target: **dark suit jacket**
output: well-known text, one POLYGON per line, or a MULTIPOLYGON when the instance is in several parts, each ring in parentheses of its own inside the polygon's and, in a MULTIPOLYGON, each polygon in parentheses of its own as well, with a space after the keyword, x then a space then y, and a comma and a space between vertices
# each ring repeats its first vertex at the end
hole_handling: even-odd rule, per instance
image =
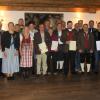
POLYGON ((0 30, 0 47, 1 45, 1 38, 4 32, 3 30, 0 30))
MULTIPOLYGON (((84 32, 83 30, 80 34, 79 32, 78 43, 78 47, 79 51, 80 49, 84 51, 85 50, 85 46, 84 48, 85 44, 84 46, 85 40, 84 32)), ((89 44, 88 50, 94 50, 94 38, 93 34, 89 33, 88 32, 89 44)))
MULTIPOLYGON (((39 44, 42 43, 41 33, 39 32, 38 32, 34 34, 34 45, 35 53, 37 54, 41 54, 41 52, 39 48, 39 44)), ((51 44, 51 38, 48 32, 44 32, 44 41, 49 49, 50 46, 51 44)))
MULTIPOLYGON (((2 51, 5 51, 5 48, 10 48, 11 42, 11 34, 7 31, 5 32, 4 32, 1 38, 1 41, 2 51)), ((13 36, 14 42, 14 47, 16 50, 20 50, 19 49, 20 42, 18 33, 15 32, 12 36, 13 36)))
MULTIPOLYGON (((69 45, 67 44, 66 43, 68 36, 69 30, 67 29, 62 31, 64 32, 63 33, 61 37, 61 40, 64 44, 64 48, 65 50, 63 51, 68 52, 69 48, 69 45)), ((73 36, 72 37, 72 41, 77 41, 77 34, 78 34, 74 29, 72 30, 73 36)))
MULTIPOLYGON (((65 44, 64 43, 62 44, 58 44, 58 52, 65 52, 65 44)), ((60 38, 58 35, 58 30, 56 30, 58 29, 54 30, 53 34, 55 34, 55 35, 57 42, 59 37, 60 39, 61 40, 61 38, 65 31, 63 30, 62 29, 62 34, 60 38)), ((61 41, 61 42, 62 42, 63 41, 61 41)))

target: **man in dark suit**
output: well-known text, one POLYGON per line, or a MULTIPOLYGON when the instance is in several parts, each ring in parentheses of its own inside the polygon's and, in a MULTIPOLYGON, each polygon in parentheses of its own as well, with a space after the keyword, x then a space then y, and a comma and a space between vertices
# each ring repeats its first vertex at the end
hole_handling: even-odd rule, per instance
POLYGON ((51 39, 49 33, 45 31, 45 29, 44 24, 40 24, 39 27, 39 33, 38 31, 35 35, 34 33, 34 47, 36 55, 37 61, 37 75, 40 75, 42 73, 44 75, 48 74, 47 73, 47 57, 46 52, 44 53, 41 52, 41 48, 38 46, 42 43, 45 43, 47 48, 49 48, 49 47, 51 44, 51 39), (42 65, 42 71, 41 68, 41 63, 42 65))
POLYGON ((64 44, 61 40, 62 35, 64 31, 62 28, 62 23, 57 23, 57 26, 53 33, 55 35, 56 39, 58 42, 58 49, 55 53, 55 58, 54 58, 56 61, 56 71, 54 72, 61 72, 63 68, 64 60, 65 56, 64 51, 64 44))
MULTIPOLYGON (((1 44, 1 37, 4 32, 2 29, 2 22, 0 22, 0 53, 2 51, 1 44)), ((2 67, 2 58, 0 58, 0 75, 2 75, 1 71, 2 67)))
POLYGON ((65 44, 66 52, 66 59, 65 63, 66 63, 64 67, 64 73, 67 74, 69 70, 69 66, 69 64, 71 68, 70 69, 71 69, 71 73, 74 74, 75 74, 75 55, 76 51, 69 51, 69 42, 72 41, 76 41, 76 37, 75 30, 72 29, 73 24, 72 21, 68 21, 67 24, 67 28, 68 29, 64 30, 62 37, 61 36, 61 41, 65 44))
POLYGON ((90 63, 91 56, 89 56, 93 53, 94 47, 94 39, 93 35, 88 32, 88 26, 89 25, 85 24, 83 26, 83 31, 81 31, 80 35, 79 33, 78 42, 78 48, 81 58, 81 70, 83 74, 85 71, 84 67, 85 67, 84 61, 85 62, 86 60, 87 69, 88 74, 90 72, 90 68, 91 64, 90 65, 91 61, 90 63))
MULTIPOLYGON (((96 39, 97 35, 96 37, 97 31, 97 30, 98 29, 94 28, 94 22, 95 21, 91 20, 89 22, 89 33, 91 33, 94 37, 94 46, 96 44, 95 41, 96 43, 96 39)), ((95 64, 96 52, 93 52, 91 55, 91 63, 92 71, 95 72, 96 66, 95 64)))

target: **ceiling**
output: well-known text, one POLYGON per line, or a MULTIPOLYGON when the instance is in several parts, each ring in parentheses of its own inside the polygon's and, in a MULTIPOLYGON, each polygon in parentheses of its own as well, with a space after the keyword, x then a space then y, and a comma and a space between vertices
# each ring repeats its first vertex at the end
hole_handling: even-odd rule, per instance
POLYGON ((24 10, 28 11, 26 10, 35 11, 57 11, 61 12, 70 11, 76 11, 87 12, 94 13, 98 10, 100 10, 100 0, 0 0, 0 9, 3 10, 24 10))

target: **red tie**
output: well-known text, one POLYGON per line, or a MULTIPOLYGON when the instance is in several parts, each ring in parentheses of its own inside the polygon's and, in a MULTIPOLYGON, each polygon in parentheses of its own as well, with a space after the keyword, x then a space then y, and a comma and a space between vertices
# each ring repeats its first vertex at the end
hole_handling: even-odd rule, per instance
POLYGON ((85 32, 85 48, 87 49, 89 46, 88 36, 88 32, 87 35, 85 32))

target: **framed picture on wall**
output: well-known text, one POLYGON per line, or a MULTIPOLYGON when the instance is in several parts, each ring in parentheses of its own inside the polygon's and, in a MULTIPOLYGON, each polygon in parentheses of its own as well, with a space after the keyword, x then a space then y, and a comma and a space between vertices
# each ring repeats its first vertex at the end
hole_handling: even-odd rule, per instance
POLYGON ((55 27, 56 22, 62 20, 63 20, 63 14, 49 13, 25 13, 25 26, 26 24, 27 26, 30 21, 34 21, 37 27, 39 24, 39 23, 43 23, 47 20, 51 21, 50 22, 50 26, 53 27, 55 27))

